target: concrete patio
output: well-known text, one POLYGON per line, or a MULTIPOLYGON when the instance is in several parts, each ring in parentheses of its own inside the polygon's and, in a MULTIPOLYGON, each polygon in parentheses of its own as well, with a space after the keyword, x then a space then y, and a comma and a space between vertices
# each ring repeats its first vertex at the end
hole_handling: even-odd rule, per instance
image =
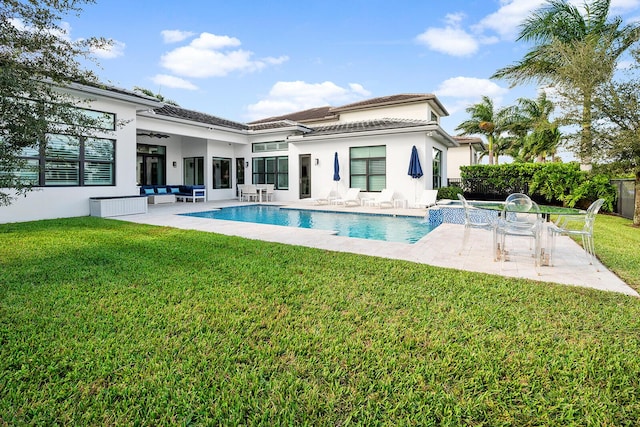
MULTIPOLYGON (((526 254, 528 242, 522 238, 520 242, 514 241, 512 245, 522 244, 508 262, 493 262, 491 233, 484 230, 471 230, 470 242, 462 254, 458 254, 462 240, 464 225, 443 223, 415 244, 408 244, 337 236, 331 231, 317 230, 183 216, 177 214, 210 210, 241 204, 236 200, 216 202, 197 203, 177 203, 157 205, 149 205, 148 213, 115 217, 113 219, 153 225, 212 232, 259 240, 311 247, 333 251, 346 252, 404 260, 436 266, 535 280, 591 288, 634 296, 640 295, 596 260, 590 265, 582 248, 569 237, 563 236, 557 238, 554 267, 544 266, 536 269, 532 258, 526 254)), ((369 212, 424 217, 426 209, 383 209, 370 207, 316 206, 310 200, 293 203, 272 203, 293 208, 329 210, 355 212, 369 212)))

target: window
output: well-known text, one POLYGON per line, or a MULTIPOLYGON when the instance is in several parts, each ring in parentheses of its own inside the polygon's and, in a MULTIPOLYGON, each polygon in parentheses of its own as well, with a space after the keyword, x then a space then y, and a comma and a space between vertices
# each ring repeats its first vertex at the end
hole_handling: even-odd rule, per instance
POLYGON ((370 192, 379 192, 386 188, 386 146, 373 146, 371 147, 354 147, 350 148, 350 187, 355 188, 359 188, 363 191, 370 192))
POLYGON ((204 185, 204 157, 190 157, 183 159, 183 181, 184 185, 204 185))
POLYGON ((280 157, 275 157, 253 158, 252 162, 253 166, 252 171, 252 184, 274 184, 275 189, 284 190, 288 189, 288 183, 289 179, 288 172, 288 156, 284 156, 280 157))
POLYGON ((47 135, 46 142, 39 149, 29 148, 23 150, 22 157, 25 163, 18 172, 22 180, 36 186, 106 186, 115 185, 115 141, 110 139, 78 137, 54 134, 56 135, 47 135))
POLYGON ((213 181, 213 189, 226 189, 231 188, 231 158, 221 158, 213 157, 213 167, 212 171, 213 181))
POLYGON ((433 167, 432 166, 433 172, 433 189, 437 189, 441 187, 442 179, 442 151, 433 147, 432 154, 433 159, 432 163, 433 167))
POLYGON ((260 152, 275 151, 288 151, 288 143, 285 141, 273 141, 275 142, 270 142, 256 143, 252 144, 252 152, 256 153, 260 152))
POLYGON ((433 122, 438 122, 438 117, 432 110, 430 114, 431 118, 430 120, 433 122))

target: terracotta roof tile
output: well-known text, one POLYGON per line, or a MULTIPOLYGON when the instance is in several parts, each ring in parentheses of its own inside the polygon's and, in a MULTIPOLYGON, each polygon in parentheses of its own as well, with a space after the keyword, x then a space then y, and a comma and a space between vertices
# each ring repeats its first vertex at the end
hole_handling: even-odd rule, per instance
POLYGON ((363 121, 342 123, 313 127, 311 132, 306 135, 308 136, 327 135, 332 134, 382 130, 404 128, 410 127, 425 126, 431 122, 421 120, 399 119, 383 118, 363 121))
POLYGON ((298 122, 302 122, 310 120, 319 120, 331 116, 330 111, 333 108, 330 106, 324 106, 291 113, 279 116, 272 117, 255 121, 248 123, 251 125, 255 124, 271 122, 275 122, 283 120, 289 120, 298 122))
POLYGON ((194 121, 201 123, 209 124, 239 130, 247 130, 250 128, 245 124, 236 122, 221 118, 211 115, 170 105, 166 105, 153 111, 157 114, 177 118, 194 121))

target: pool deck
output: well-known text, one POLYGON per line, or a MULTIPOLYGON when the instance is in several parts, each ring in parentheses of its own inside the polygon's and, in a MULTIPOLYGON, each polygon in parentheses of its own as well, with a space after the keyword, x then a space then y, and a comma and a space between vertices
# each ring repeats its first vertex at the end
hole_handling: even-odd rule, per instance
MULTIPOLYGON (((596 260, 590 266, 582 248, 569 237, 563 236, 557 238, 554 267, 542 266, 536 270, 533 260, 528 253, 528 239, 515 239, 509 244, 515 248, 510 260, 503 263, 493 261, 490 231, 472 229, 469 244, 462 254, 458 254, 461 245, 464 225, 443 223, 415 244, 399 243, 337 236, 331 231, 317 230, 183 216, 177 214, 211 210, 223 207, 247 204, 232 200, 217 202, 195 203, 178 203, 149 205, 148 213, 115 217, 113 219, 146 224, 212 232, 252 239, 388 258, 405 260, 435 266, 513 277, 584 287, 636 296, 640 295, 596 260)), ((350 207, 323 205, 314 205, 310 200, 291 203, 276 202, 271 204, 302 209, 385 214, 424 217, 427 209, 383 209, 372 207, 350 207)))

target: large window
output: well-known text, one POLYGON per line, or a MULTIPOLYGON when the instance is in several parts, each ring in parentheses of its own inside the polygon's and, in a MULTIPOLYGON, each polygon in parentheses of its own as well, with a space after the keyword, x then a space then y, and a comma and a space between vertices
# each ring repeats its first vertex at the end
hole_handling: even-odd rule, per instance
POLYGON ((204 185, 204 157, 189 157, 183 159, 183 181, 184 185, 204 185))
POLYGON ((433 148, 432 152, 433 162, 432 161, 433 177, 432 188, 437 189, 441 187, 442 181, 442 151, 438 149, 433 148))
POLYGON ((355 188, 359 188, 363 191, 370 192, 379 192, 386 188, 386 146, 373 146, 371 147, 354 147, 350 148, 350 187, 355 188))
POLYGON ((223 158, 213 157, 212 171, 213 181, 213 189, 226 189, 231 188, 231 158, 223 158))
POLYGON ((24 181, 36 186, 108 186, 115 185, 115 141, 110 139, 79 137, 55 134, 46 136, 46 143, 42 144, 39 149, 30 148, 23 150, 22 157, 25 161, 25 165, 18 172, 24 181))
POLYGON ((253 158, 252 163, 252 184, 274 184, 275 189, 284 190, 288 189, 289 178, 288 171, 288 156, 284 156, 280 157, 273 157, 253 158))

